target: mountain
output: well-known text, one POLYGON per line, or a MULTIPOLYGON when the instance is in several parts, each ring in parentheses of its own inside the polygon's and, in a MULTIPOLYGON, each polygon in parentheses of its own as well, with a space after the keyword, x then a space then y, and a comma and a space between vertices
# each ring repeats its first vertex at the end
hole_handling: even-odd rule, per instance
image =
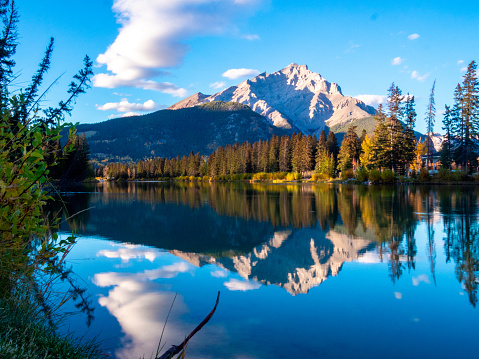
POLYGON ((190 108, 195 106, 199 104, 207 98, 209 97, 209 95, 205 95, 200 92, 199 92, 192 95, 190 96, 167 108, 167 109, 171 110, 175 110, 185 108, 190 108))
POLYGON ((283 288, 293 295, 308 292, 311 288, 319 285, 330 276, 337 276, 342 267, 343 263, 359 259, 363 255, 374 248, 374 242, 339 233, 331 230, 325 235, 313 229, 276 231, 269 241, 254 248, 250 253, 223 257, 212 257, 204 254, 188 253, 177 250, 169 250, 172 254, 185 260, 198 267, 209 264, 213 264, 230 271, 236 272, 246 280, 251 280, 268 285, 272 284, 283 288))
POLYGON ((187 155, 192 151, 207 155, 213 152, 217 147, 246 141, 253 142, 270 138, 274 134, 280 136, 284 134, 290 134, 290 131, 272 126, 262 116, 251 110, 248 106, 233 102, 228 103, 210 102, 202 105, 174 110, 161 110, 147 115, 118 118, 95 124, 84 124, 76 127, 79 134, 85 133, 90 147, 90 151, 92 159, 99 159, 106 158, 120 160, 138 160, 147 157, 173 157, 187 155))
MULTIPOLYGON (((320 75, 309 70, 306 65, 291 64, 285 68, 271 74, 263 73, 236 86, 230 87, 218 93, 200 100, 199 103, 205 103, 213 101, 236 102, 248 105, 251 109, 267 118, 270 124, 280 128, 296 131, 300 131, 305 134, 315 134, 319 136, 320 132, 326 126, 330 127, 351 122, 355 119, 367 117, 375 114, 375 109, 356 99, 343 95, 339 86, 335 83, 330 83, 320 75)), ((173 106, 180 106, 179 102, 173 106)))

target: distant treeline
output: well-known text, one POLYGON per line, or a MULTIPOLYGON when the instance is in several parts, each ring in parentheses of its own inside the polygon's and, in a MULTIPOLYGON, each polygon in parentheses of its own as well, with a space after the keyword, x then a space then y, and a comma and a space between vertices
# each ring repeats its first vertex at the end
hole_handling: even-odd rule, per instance
MULTIPOLYGON (((434 96, 435 80, 429 98, 425 119, 427 130, 427 138, 423 143, 416 138, 414 131, 417 116, 414 96, 406 95, 393 83, 388 90, 386 109, 380 105, 375 116, 376 126, 372 137, 363 131, 359 137, 354 126, 350 126, 339 148, 335 134, 330 130, 328 134, 323 130, 319 137, 301 134, 285 135, 279 137, 274 135, 268 140, 260 140, 253 143, 246 142, 220 147, 208 157, 192 152, 187 156, 172 158, 154 158, 127 164, 112 163, 105 167, 101 166, 96 169, 96 175, 118 179, 149 179, 187 177, 232 178, 243 179, 245 174, 272 173, 296 173, 304 176, 314 174, 316 178, 333 178, 340 174, 345 178, 353 178, 360 171, 363 180, 371 170, 388 171, 396 175, 413 175, 421 170, 432 169, 434 149, 432 138, 436 113, 434 96)), ((473 60, 469 65, 462 84, 457 85, 454 95, 454 105, 445 109, 442 129, 446 132, 445 140, 440 153, 440 163, 445 170, 462 169, 464 173, 471 174, 477 170, 479 151, 479 84, 476 73, 477 65, 473 60)))

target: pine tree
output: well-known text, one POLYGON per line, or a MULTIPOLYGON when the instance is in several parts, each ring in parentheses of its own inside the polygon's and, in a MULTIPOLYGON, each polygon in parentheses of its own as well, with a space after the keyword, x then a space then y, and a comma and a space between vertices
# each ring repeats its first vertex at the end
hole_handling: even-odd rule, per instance
POLYGON ((415 159, 416 137, 414 131, 415 124, 417 115, 415 109, 415 100, 414 96, 410 96, 408 93, 405 106, 405 118, 404 141, 402 145, 403 149, 404 157, 404 165, 406 172, 410 165, 415 159))
POLYGON ((338 160, 339 164, 338 166, 341 172, 344 172, 348 170, 353 168, 358 163, 361 150, 359 140, 355 131, 357 127, 355 126, 350 126, 342 142, 339 153, 338 160))
POLYGON ((279 156, 280 140, 278 136, 274 135, 273 135, 270 140, 269 152, 268 161, 268 172, 278 172, 279 168, 279 156))
POLYGON ((13 76, 13 70, 15 63, 13 56, 15 55, 18 42, 18 37, 17 24, 19 20, 18 12, 13 1, 8 1, 2 0, 0 4, 0 17, 4 26, 2 36, 0 39, 0 104, 2 108, 7 108, 9 97, 9 92, 8 87, 12 80, 13 76))
POLYGON ((451 166, 453 161, 452 142, 452 117, 450 108, 446 104, 443 121, 443 126, 442 128, 445 132, 445 139, 443 142, 442 147, 440 153, 440 157, 441 167, 451 170, 451 166))
POLYGON ((292 170, 299 173, 301 170, 301 158, 302 148, 301 150, 302 143, 302 139, 303 135, 301 134, 293 134, 292 138, 291 139, 291 145, 292 151, 291 160, 292 170))
POLYGON ((453 134, 455 145, 455 162, 461 165, 466 173, 470 173, 472 169, 477 163, 477 159, 479 151, 478 141, 479 133, 479 82, 477 78, 477 66, 474 60, 468 66, 466 73, 463 77, 462 85, 458 84, 454 93, 455 101, 452 113, 453 129, 453 134))
POLYGON ((390 88, 388 90, 388 98, 387 102, 388 106, 388 119, 389 121, 388 126, 390 138, 390 151, 391 159, 389 168, 396 172, 399 166, 401 158, 405 158, 402 152, 401 143, 403 140, 403 128, 400 122, 402 119, 404 111, 403 106, 404 97, 399 87, 392 83, 390 88))
POLYGON ((377 124, 374 131, 372 154, 373 162, 375 167, 380 168, 391 168, 391 155, 390 136, 388 128, 386 124, 386 115, 384 114, 382 104, 380 104, 377 110, 375 117, 377 124))
POLYGON ((435 104, 435 99, 434 97, 436 80, 435 80, 432 87, 426 112, 427 139, 427 156, 426 167, 428 170, 432 162, 432 157, 434 148, 432 140, 434 124, 435 120, 436 113, 435 104))
POLYGON ((339 153, 339 148, 336 137, 333 131, 329 131, 329 132, 326 143, 326 148, 328 153, 333 156, 332 157, 334 162, 334 166, 336 169, 337 165, 337 157, 339 153))
POLYGON ((288 136, 284 135, 281 138, 280 142, 279 165, 279 171, 282 172, 290 172, 291 170, 291 156, 290 143, 290 139, 288 136))

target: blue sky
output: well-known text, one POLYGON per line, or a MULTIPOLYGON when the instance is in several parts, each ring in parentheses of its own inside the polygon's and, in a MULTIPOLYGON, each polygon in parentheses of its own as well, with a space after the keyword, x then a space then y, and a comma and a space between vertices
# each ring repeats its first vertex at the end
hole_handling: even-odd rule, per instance
POLYGON ((357 1, 207 0, 119 0, 47 1, 18 0, 20 43, 16 55, 17 86, 25 85, 35 70, 52 35, 56 39, 51 69, 45 83, 49 84, 61 76, 45 97, 44 105, 52 105, 64 98, 65 90, 72 76, 81 68, 84 55, 89 54, 95 64, 92 88, 79 98, 69 121, 83 123, 98 122, 132 113, 142 114, 166 107, 197 91, 213 94, 228 86, 235 85, 259 72, 274 72, 292 63, 307 64, 310 70, 321 74, 324 78, 341 86, 344 95, 358 97, 374 105, 384 99, 392 81, 404 92, 415 95, 418 115, 417 130, 424 131, 424 114, 432 83, 436 79, 436 103, 437 113, 435 131, 440 132, 444 104, 451 104, 454 88, 461 79, 468 62, 479 59, 479 1, 408 1, 392 2, 371 0, 357 1))

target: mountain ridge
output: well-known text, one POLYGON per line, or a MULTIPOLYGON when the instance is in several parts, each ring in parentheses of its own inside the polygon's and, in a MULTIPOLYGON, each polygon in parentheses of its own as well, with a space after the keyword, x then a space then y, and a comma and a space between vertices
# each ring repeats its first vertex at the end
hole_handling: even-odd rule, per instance
POLYGON ((188 155, 191 151, 195 153, 199 152, 203 155, 208 155, 219 147, 238 142, 264 140, 268 139, 273 135, 282 136, 291 132, 269 125, 262 116, 253 111, 246 105, 234 102, 227 103, 211 102, 202 105, 174 110, 160 110, 146 115, 118 118, 94 124, 82 124, 77 126, 77 133, 85 133, 90 147, 90 152, 93 159, 114 158, 118 160, 137 160, 154 157, 163 157, 170 158, 178 156, 188 155))
POLYGON ((198 101, 198 104, 214 101, 235 102, 246 104, 254 111, 265 117, 273 126, 290 130, 319 136, 321 130, 346 122, 370 116, 375 114, 374 108, 357 99, 343 95, 340 86, 334 82, 330 83, 319 74, 310 71, 306 65, 300 65, 293 63, 283 69, 270 74, 264 73, 223 90, 215 94, 198 101))

